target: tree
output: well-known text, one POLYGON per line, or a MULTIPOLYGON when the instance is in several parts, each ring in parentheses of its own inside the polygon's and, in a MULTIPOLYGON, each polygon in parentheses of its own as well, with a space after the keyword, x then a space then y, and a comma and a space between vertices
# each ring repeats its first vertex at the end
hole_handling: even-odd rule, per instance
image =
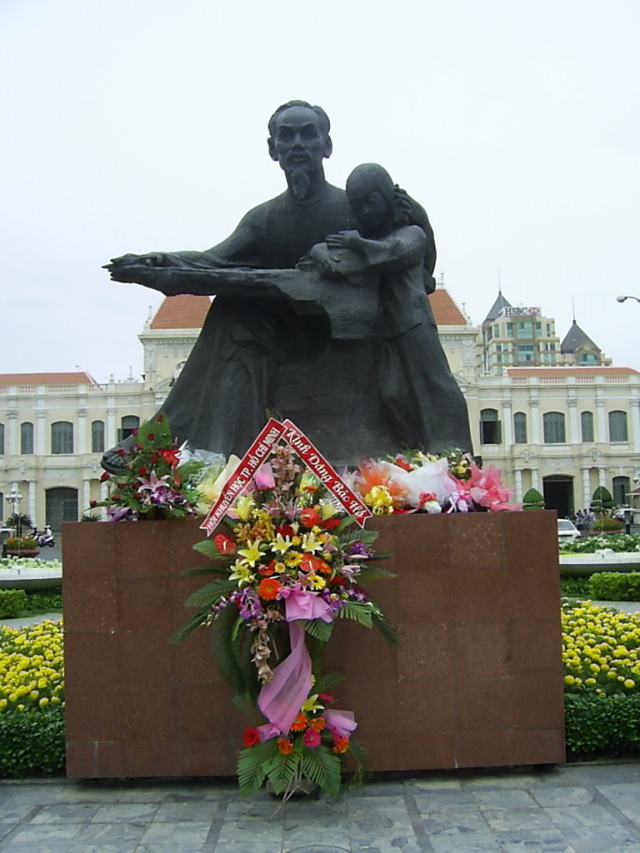
POLYGON ((525 494, 523 498, 523 510, 541 510, 545 509, 545 502, 542 494, 537 490, 531 487, 525 494))

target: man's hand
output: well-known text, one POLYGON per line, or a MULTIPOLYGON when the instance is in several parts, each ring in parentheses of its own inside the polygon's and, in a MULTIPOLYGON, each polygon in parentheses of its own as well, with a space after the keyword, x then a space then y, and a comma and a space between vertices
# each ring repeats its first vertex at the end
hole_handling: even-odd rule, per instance
POLYGON ((148 284, 148 272, 164 267, 166 256, 162 253, 150 253, 141 255, 127 254, 113 259, 103 267, 109 271, 112 280, 124 283, 133 283, 148 284))

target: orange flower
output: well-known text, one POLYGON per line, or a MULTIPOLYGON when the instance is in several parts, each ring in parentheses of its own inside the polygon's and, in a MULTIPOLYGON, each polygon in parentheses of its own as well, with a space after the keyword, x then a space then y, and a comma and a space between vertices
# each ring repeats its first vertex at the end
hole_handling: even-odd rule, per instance
POLYGON ((258 595, 264 600, 274 600, 281 588, 279 581, 274 578, 264 578, 258 586, 258 595))
POLYGON ((281 753, 286 754, 290 754, 293 750, 293 744, 289 739, 285 738, 279 738, 277 742, 278 748, 281 753))
POLYGON ((308 723, 306 715, 302 713, 299 713, 291 726, 291 731, 302 731, 306 729, 308 723))
POLYGON ((309 727, 313 729, 318 732, 320 732, 324 729, 326 725, 326 721, 324 717, 319 717, 309 721, 309 727))
POLYGON ((338 754, 347 752, 349 748, 349 737, 340 737, 335 739, 333 751, 338 754))

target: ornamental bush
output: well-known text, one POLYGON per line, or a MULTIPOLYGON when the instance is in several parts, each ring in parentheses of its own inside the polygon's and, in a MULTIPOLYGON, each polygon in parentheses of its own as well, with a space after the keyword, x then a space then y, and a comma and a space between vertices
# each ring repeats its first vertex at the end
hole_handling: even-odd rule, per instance
POLYGON ((562 553, 594 553, 598 550, 609 549, 618 553, 640 552, 640 534, 629 534, 619 533, 617 534, 582 537, 572 542, 562 542, 562 553))
POLYGON ((64 710, 62 705, 52 705, 43 710, 9 710, 0 714, 0 778, 50 777, 63 774, 65 763, 65 739, 64 710))
POLYGON ((25 591, 20 589, 10 589, 6 590, 0 590, 0 618, 15 618, 20 612, 24 610, 27 602, 27 595, 25 591))
POLYGON ((624 522, 610 518, 604 518, 593 523, 592 529, 593 531, 602 532, 615 532, 623 530, 624 526, 624 522))
POLYGON ((579 694, 572 693, 565 695, 565 724, 567 750, 574 755, 591 755, 595 753, 616 752, 640 748, 640 694, 626 696, 618 694, 614 695, 598 696, 592 693, 579 694))
POLYGON ((599 600, 608 601, 640 601, 640 572, 600 572, 592 575, 589 580, 589 597, 599 600))

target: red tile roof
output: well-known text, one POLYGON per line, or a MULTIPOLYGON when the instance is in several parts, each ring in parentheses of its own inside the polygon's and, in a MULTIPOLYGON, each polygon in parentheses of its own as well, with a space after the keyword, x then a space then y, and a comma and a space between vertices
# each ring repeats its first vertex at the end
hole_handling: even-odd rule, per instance
POLYGON ((457 325, 467 325, 467 320, 445 288, 437 287, 435 291, 429 297, 436 322, 438 326, 457 325))
POLYGON ((209 296, 179 295, 178 296, 166 297, 150 323, 150 328, 154 330, 167 329, 194 329, 201 328, 203 324, 211 304, 211 300, 209 296))
MULTIPOLYGON (((194 329, 202 327, 211 303, 210 297, 204 296, 181 295, 180 296, 166 297, 153 318, 150 325, 151 330, 174 329, 194 329)), ((457 306, 452 298, 444 288, 438 287, 435 292, 430 295, 430 299, 436 322, 439 326, 454 325, 467 325, 467 320, 457 306)))
POLYGON ((98 383, 87 372, 81 371, 76 372, 44 373, 22 373, 0 374, 0 387, 16 386, 20 385, 24 386, 47 385, 93 385, 98 383))

